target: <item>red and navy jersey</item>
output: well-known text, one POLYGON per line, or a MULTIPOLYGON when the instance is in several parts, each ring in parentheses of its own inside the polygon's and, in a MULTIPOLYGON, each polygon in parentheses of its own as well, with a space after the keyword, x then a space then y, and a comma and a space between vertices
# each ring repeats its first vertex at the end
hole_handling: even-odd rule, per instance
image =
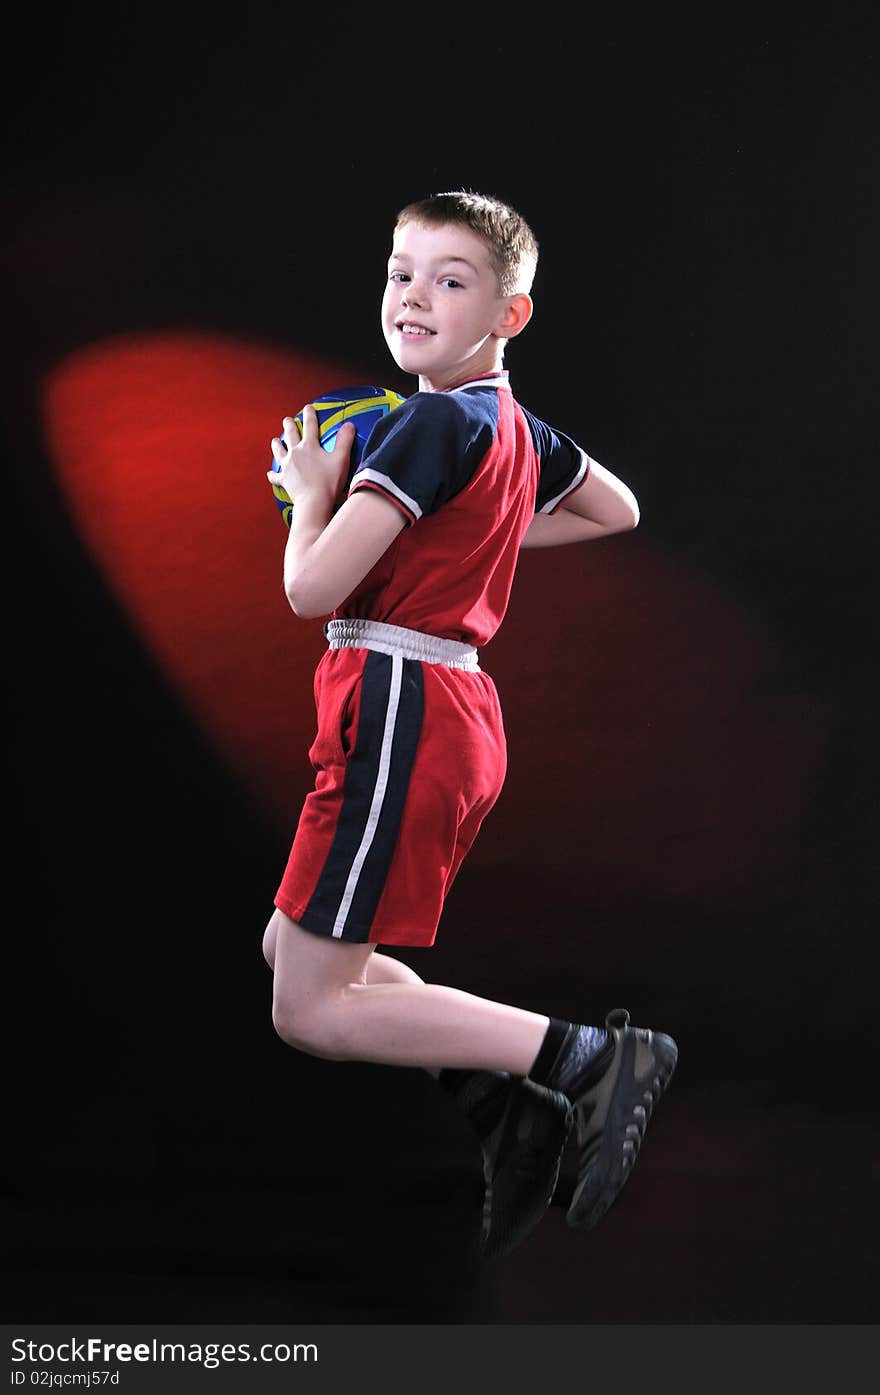
POLYGON ((568 495, 587 480, 590 458, 571 440, 525 410, 512 396, 506 372, 462 384, 442 392, 418 392, 381 420, 372 431, 348 492, 366 488, 380 492, 402 512, 407 525, 375 566, 334 614, 334 618, 368 618, 479 646, 488 642, 499 626, 507 609, 521 541, 536 512, 553 513, 568 495))

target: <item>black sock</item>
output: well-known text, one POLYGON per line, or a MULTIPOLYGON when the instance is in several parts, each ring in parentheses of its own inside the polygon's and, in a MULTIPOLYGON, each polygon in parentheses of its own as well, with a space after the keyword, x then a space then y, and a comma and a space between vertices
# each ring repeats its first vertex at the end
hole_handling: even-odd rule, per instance
POLYGON ((613 1055, 613 1042, 604 1029, 566 1022, 559 1019, 550 1018, 546 1035, 528 1076, 536 1083, 562 1092, 573 1099, 604 1073, 613 1055))
POLYGON ((529 1072, 529 1078, 538 1084, 549 1085, 549 1079, 558 1058, 573 1024, 563 1020, 550 1017, 548 1028, 537 1056, 529 1072))

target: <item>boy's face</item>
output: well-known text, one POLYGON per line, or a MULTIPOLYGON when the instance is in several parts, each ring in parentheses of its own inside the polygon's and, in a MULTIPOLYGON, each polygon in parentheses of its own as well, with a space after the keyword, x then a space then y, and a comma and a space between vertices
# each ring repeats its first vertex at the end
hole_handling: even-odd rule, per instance
POLYGON ((500 369, 505 339, 520 331, 532 308, 528 295, 499 296, 496 275, 489 263, 489 249, 479 236, 462 224, 432 225, 408 222, 396 232, 382 308, 382 326, 391 354, 403 372, 418 375, 420 390, 436 390, 500 369))

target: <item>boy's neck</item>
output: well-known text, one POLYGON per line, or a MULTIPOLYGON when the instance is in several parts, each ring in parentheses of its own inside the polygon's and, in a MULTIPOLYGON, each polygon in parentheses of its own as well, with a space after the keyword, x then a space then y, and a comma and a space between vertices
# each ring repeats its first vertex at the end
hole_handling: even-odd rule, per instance
POLYGON ((420 374, 418 380, 420 392, 439 392, 448 391, 465 383, 507 374, 503 364, 503 351, 506 343, 492 335, 488 342, 483 344, 480 349, 459 364, 459 371, 453 371, 447 379, 444 373, 438 377, 420 374))
POLYGON ((423 392, 440 392, 449 391, 466 383, 486 379, 508 377, 500 357, 483 365, 476 362, 468 366, 462 365, 461 371, 447 380, 445 377, 439 380, 420 375, 418 379, 418 391, 423 392))
POLYGON ((441 388, 427 387, 422 387, 420 382, 420 391, 439 391, 446 392, 454 390, 469 383, 497 379, 506 380, 509 372, 501 367, 484 371, 473 371, 445 385, 441 388))

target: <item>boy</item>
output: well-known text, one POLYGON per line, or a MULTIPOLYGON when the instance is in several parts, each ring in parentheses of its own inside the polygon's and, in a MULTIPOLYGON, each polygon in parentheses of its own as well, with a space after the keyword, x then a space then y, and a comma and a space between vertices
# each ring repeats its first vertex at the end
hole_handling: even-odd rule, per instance
POLYGON ((452 1089, 480 1132, 487 1184, 482 1240, 484 1254, 504 1253, 527 1234, 550 1203, 569 1126, 575 1120, 580 1153, 578 1180, 566 1219, 575 1230, 597 1225, 631 1172, 649 1116, 676 1067, 677 1049, 671 1038, 629 1026, 627 1013, 617 1009, 600 1028, 570 1023, 421 980, 410 968, 375 946, 432 945, 445 896, 505 778, 506 748, 498 697, 477 656, 505 614, 519 549, 589 540, 632 528, 639 518, 635 497, 620 480, 514 401, 502 364, 504 348, 530 321, 538 244, 521 215, 493 198, 457 191, 431 196, 398 214, 382 309, 383 334, 401 371, 417 376, 419 390, 376 426, 346 492, 351 428, 341 430, 332 454, 321 448, 313 408, 304 409, 302 439, 291 417, 271 446, 281 473, 269 472, 295 502, 284 561, 284 587, 290 606, 302 619, 332 615, 315 681, 319 728, 309 755, 316 771, 264 939, 264 953, 274 971, 273 1022, 284 1042, 317 1056, 426 1068, 452 1089))

